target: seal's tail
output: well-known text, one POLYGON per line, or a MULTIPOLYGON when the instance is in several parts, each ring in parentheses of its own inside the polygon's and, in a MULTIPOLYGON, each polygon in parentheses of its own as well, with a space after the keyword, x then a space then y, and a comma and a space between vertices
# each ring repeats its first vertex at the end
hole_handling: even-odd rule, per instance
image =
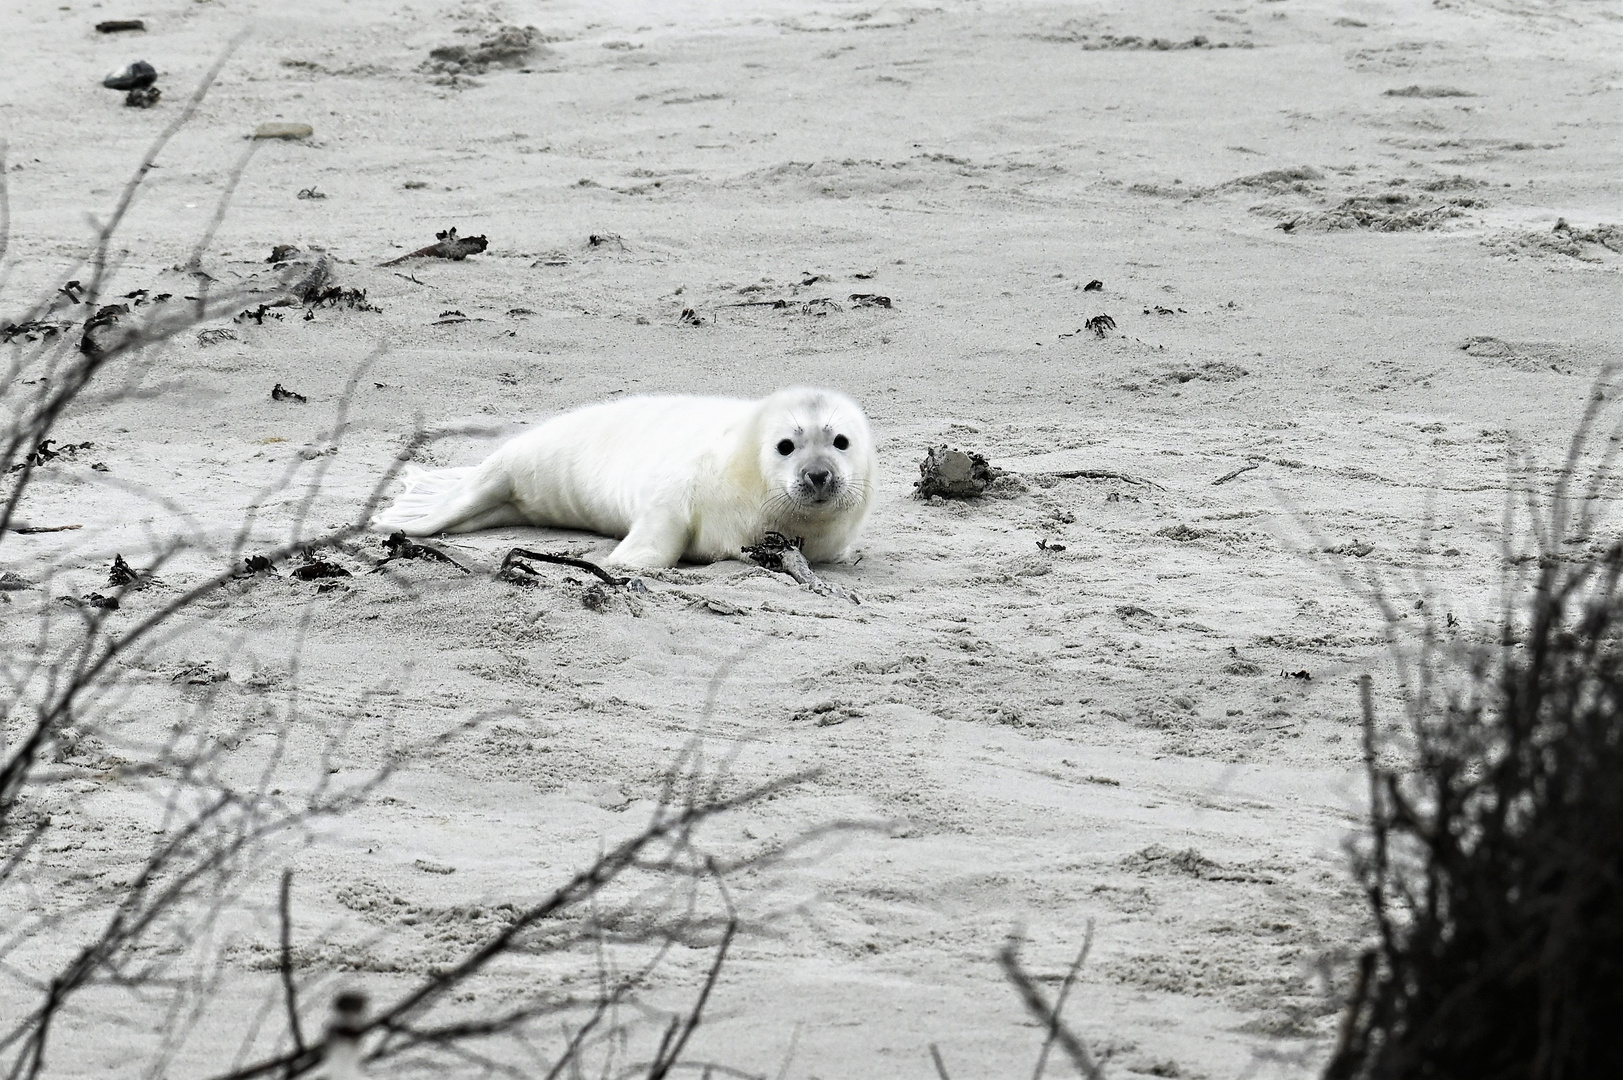
POLYGON ((381 530, 396 531, 415 536, 424 536, 447 531, 459 532, 488 527, 498 523, 495 518, 502 515, 510 495, 504 482, 481 479, 478 466, 429 471, 408 465, 402 476, 406 486, 389 508, 374 517, 373 526, 381 530))

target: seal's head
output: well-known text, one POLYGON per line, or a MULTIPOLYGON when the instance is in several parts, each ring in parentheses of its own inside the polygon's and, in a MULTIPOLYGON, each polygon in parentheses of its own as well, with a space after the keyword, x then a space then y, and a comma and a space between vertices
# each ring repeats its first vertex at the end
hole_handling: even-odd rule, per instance
POLYGON ((872 492, 877 460, 867 419, 855 401, 833 391, 797 387, 779 391, 763 401, 759 418, 759 466, 769 491, 769 516, 793 519, 860 516, 865 514, 872 492))

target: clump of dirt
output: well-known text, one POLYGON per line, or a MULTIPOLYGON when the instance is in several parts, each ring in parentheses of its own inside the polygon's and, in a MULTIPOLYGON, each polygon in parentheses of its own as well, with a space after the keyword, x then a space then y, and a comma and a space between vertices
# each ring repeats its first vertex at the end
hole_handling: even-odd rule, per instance
POLYGON ((1571 354, 1562 346, 1556 343, 1519 342, 1513 343, 1489 336, 1474 336, 1467 339, 1458 347, 1470 356, 1498 361, 1513 368, 1526 371, 1553 371, 1563 374, 1573 374, 1575 370, 1571 362, 1571 354))
POLYGON ((1177 367, 1169 370, 1157 378, 1157 382, 1168 383, 1175 382, 1181 384, 1197 381, 1220 383, 1232 382, 1250 375, 1249 371, 1237 364, 1226 361, 1208 361, 1197 366, 1177 367))
POLYGON ((936 496, 955 499, 976 498, 984 493, 1003 472, 992 467, 983 455, 941 445, 929 448, 919 467, 921 479, 915 482, 915 498, 926 499, 936 496))
POLYGON ((845 701, 837 699, 818 703, 809 708, 798 711, 790 717, 790 723, 802 723, 811 722, 820 727, 834 726, 852 719, 862 718, 865 714, 863 710, 845 701))
POLYGON ((1549 232, 1520 232, 1508 234, 1487 243, 1505 254, 1526 254, 1538 256, 1556 254, 1592 263, 1602 262, 1606 252, 1623 253, 1623 227, 1610 224, 1600 224, 1591 229, 1583 229, 1572 226, 1563 218, 1558 220, 1549 232))
POLYGON ((421 68, 427 73, 452 76, 485 74, 491 67, 517 67, 544 51, 543 43, 549 40, 535 27, 506 25, 498 28, 494 34, 474 46, 458 44, 438 47, 432 50, 421 68))
POLYGON ((1273 881, 1270 876, 1236 868, 1227 868, 1193 848, 1176 851, 1159 844, 1152 844, 1124 858, 1121 863, 1123 869, 1140 873, 1184 875, 1210 881, 1224 881, 1266 883, 1273 881))
POLYGON ((1165 197, 1194 199, 1238 191, 1257 192, 1277 196, 1290 194, 1315 195, 1320 193, 1324 174, 1318 169, 1306 165, 1265 171, 1239 177, 1208 187, 1160 184, 1156 183, 1134 183, 1129 189, 1132 193, 1165 197))
POLYGON ((80 343, 80 351, 93 359, 99 359, 123 344, 132 331, 121 323, 130 313, 130 306, 126 304, 103 305, 93 316, 86 320, 80 343))
POLYGON ((1131 50, 1170 51, 1241 48, 1251 48, 1251 43, 1213 42, 1203 35, 1196 35, 1186 40, 1178 41, 1158 37, 1142 38, 1136 35, 1118 35, 1104 34, 1095 39, 1082 34, 1076 42, 1086 51, 1131 50))
POLYGON ((1451 177, 1441 177, 1418 184, 1421 190, 1432 192, 1474 190, 1490 186, 1484 181, 1457 174, 1451 177))
POLYGON ((1323 172, 1308 165, 1266 171, 1236 178, 1206 190, 1214 193, 1230 190, 1262 191, 1274 195, 1291 193, 1312 194, 1318 192, 1318 183, 1324 179, 1323 172))
POLYGON ((1327 232, 1360 229, 1382 232, 1427 231, 1438 228, 1444 222, 1464 216, 1465 208, 1478 206, 1480 201, 1469 197, 1457 197, 1431 205, 1423 205, 1417 197, 1401 191, 1387 191, 1376 194, 1351 196, 1332 209, 1295 214, 1276 227, 1287 232, 1327 232))

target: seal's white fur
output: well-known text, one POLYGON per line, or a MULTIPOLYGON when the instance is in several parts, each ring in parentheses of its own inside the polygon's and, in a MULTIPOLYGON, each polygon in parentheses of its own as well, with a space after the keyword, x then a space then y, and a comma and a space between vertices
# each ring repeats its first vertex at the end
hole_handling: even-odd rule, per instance
POLYGON ((759 400, 688 396, 640 396, 581 408, 553 418, 505 443, 477 466, 430 471, 407 469, 405 490, 373 525, 418 536, 526 524, 583 529, 623 539, 606 561, 625 567, 671 566, 682 559, 701 562, 741 557, 741 547, 759 542, 768 530, 804 539, 803 553, 810 562, 844 560, 869 510, 877 461, 866 417, 854 401, 834 391, 794 387, 759 400))

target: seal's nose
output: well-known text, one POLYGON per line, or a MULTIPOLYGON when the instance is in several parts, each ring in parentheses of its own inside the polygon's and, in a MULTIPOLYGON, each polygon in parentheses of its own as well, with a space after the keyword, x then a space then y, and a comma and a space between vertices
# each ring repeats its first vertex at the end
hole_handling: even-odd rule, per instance
POLYGON ((819 494, 825 493, 832 481, 832 472, 825 470, 808 470, 804 475, 806 481, 819 494))

